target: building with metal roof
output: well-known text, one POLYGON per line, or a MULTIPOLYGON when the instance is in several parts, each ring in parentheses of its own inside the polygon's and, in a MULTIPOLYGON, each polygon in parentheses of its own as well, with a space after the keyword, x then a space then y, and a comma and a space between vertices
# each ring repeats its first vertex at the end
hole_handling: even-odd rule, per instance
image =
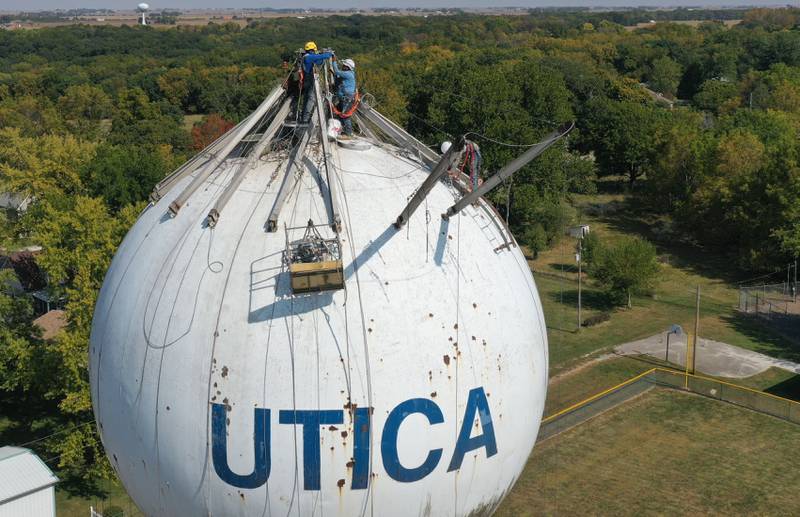
POLYGON ((10 446, 0 448, 0 517, 40 516, 44 517, 56 515, 55 496, 55 486, 59 480, 41 459, 29 449, 10 446))

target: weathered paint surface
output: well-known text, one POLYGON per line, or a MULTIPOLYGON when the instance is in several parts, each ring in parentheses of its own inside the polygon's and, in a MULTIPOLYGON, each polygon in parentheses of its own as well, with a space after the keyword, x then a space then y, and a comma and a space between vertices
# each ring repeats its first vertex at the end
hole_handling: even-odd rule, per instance
POLYGON ((236 165, 230 161, 196 192, 174 220, 166 215, 168 204, 192 178, 186 178, 154 206, 147 209, 123 242, 109 270, 97 304, 90 347, 92 399, 107 453, 130 495, 147 515, 472 515, 490 512, 508 491, 533 448, 543 409, 547 376, 547 344, 540 301, 526 262, 518 248, 494 251, 503 241, 485 211, 472 206, 446 223, 438 217, 454 200, 455 190, 439 183, 401 232, 390 225, 427 173, 418 163, 379 146, 363 151, 333 148, 344 229, 342 235, 347 290, 292 297, 282 258, 285 241, 282 224, 326 223, 328 210, 319 189, 318 148, 310 148, 305 172, 282 213, 279 233, 265 233, 264 226, 281 179, 269 180, 284 165, 272 156, 250 171, 212 231, 202 223, 236 165))

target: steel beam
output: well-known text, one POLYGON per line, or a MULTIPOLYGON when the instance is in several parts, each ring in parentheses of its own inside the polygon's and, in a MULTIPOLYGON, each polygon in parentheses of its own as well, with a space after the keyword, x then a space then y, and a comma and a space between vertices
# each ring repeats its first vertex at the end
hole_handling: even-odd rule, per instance
POLYGON ((535 158, 542 154, 547 149, 569 133, 574 128, 574 123, 568 123, 547 135, 547 137, 533 146, 480 185, 477 189, 466 195, 448 209, 442 216, 445 219, 455 215, 465 207, 473 203, 535 158))
POLYGON ((221 212, 244 179, 248 171, 255 163, 264 151, 269 152, 269 148, 275 135, 282 128, 290 109, 291 100, 287 98, 283 102, 270 124, 264 132, 261 138, 251 152, 247 160, 242 163, 235 175, 216 202, 214 206, 210 211, 207 217, 207 222, 210 227, 215 227, 219 219, 221 212))
POLYGON ((201 172, 197 174, 193 180, 169 206, 169 213, 174 217, 189 198, 206 180, 219 166, 241 140, 261 119, 269 110, 272 106, 276 104, 284 92, 281 86, 277 86, 271 93, 261 104, 247 121, 234 134, 231 139, 227 140, 225 144, 215 156, 202 168, 201 172))
POLYGON ((335 174, 331 169, 329 162, 332 158, 331 149, 326 130, 327 126, 326 121, 320 88, 319 78, 315 74, 314 85, 314 89, 317 115, 319 127, 319 136, 323 151, 323 160, 330 201, 331 217, 331 226, 336 233, 339 233, 341 229, 341 218, 338 203, 337 188, 335 174))
POLYGON ((281 186, 277 194, 276 199, 268 217, 266 228, 268 232, 273 232, 277 231, 278 218, 284 203, 289 194, 293 189, 299 177, 303 171, 302 159, 305 153, 305 149, 309 142, 315 126, 315 119, 312 117, 309 122, 308 126, 304 131, 298 143, 293 150, 290 156, 281 186), (293 170, 296 167, 298 171, 297 175, 293 170))
POLYGON ((164 196, 174 185, 178 181, 194 171, 212 159, 225 143, 231 138, 241 125, 247 122, 253 116, 251 114, 218 138, 201 151, 188 160, 158 183, 155 186, 149 197, 150 202, 154 204, 164 196))

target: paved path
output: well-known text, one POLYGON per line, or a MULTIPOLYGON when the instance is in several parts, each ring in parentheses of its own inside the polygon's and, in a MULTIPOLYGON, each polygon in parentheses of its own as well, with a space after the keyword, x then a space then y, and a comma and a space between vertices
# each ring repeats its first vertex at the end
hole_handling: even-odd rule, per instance
MULTIPOLYGON (((758 374, 773 366, 800 374, 800 364, 775 358, 721 342, 700 338, 697 349, 696 370, 707 375, 735 378, 743 378, 758 374)), ((663 360, 666 352, 666 334, 662 333, 640 340, 619 345, 614 349, 618 353, 624 355, 646 355, 663 360)), ((686 344, 686 335, 676 339, 674 335, 670 337, 669 363, 685 366, 686 344)))

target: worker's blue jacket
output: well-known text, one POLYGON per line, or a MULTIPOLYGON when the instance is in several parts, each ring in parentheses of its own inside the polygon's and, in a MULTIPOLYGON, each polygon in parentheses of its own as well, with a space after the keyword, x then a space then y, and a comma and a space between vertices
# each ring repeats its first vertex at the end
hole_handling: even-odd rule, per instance
POLYGON ((336 77, 340 79, 338 91, 337 93, 340 98, 347 97, 354 97, 356 90, 356 80, 354 71, 346 70, 340 70, 337 65, 336 61, 332 61, 332 67, 336 77))
POLYGON ((313 66, 316 65, 321 64, 327 59, 331 58, 333 54, 329 52, 315 54, 317 53, 306 53, 303 58, 303 68, 304 74, 310 77, 313 73, 313 66))

